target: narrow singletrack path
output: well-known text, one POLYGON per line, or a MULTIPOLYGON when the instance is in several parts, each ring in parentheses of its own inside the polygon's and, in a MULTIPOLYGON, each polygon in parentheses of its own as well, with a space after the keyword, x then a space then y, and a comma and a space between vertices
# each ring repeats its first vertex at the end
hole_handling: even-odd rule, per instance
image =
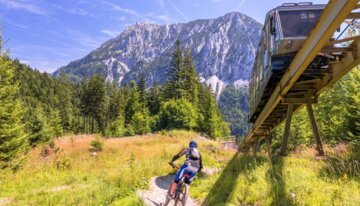
MULTIPOLYGON (((137 191, 137 195, 143 200, 146 206, 160 206, 164 204, 167 192, 168 189, 171 183, 172 183, 173 177, 172 175, 165 175, 167 176, 153 177, 151 178, 150 182, 150 186, 149 190, 145 190, 137 191)), ((186 203, 186 206, 200 206, 194 200, 189 197, 186 203)), ((190 188, 190 194, 191 192, 191 186, 190 188)))

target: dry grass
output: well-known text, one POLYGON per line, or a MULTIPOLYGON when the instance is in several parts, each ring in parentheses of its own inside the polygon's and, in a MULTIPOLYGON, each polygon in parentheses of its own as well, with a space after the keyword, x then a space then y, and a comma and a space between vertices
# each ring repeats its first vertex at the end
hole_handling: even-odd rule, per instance
POLYGON ((17 172, 5 171, 0 174, 0 199, 7 198, 12 198, 10 205, 142 205, 135 194, 135 190, 148 188, 148 182, 152 176, 164 175, 174 171, 167 164, 171 157, 187 145, 190 139, 197 139, 206 165, 212 167, 222 167, 233 153, 221 150, 219 143, 201 138, 196 133, 183 131, 173 131, 165 134, 153 134, 132 137, 104 139, 103 151, 92 157, 89 150, 90 144, 97 136, 85 135, 69 136, 57 139, 53 148, 47 147, 39 147, 32 150, 27 155, 28 159, 23 168, 17 172))
POLYGON ((112 138, 104 139, 103 151, 94 156, 89 152, 90 143, 97 137, 86 135, 70 136, 57 139, 54 148, 39 147, 32 150, 27 154, 28 159, 23 168, 18 172, 4 171, 0 174, 0 203, 11 205, 142 205, 135 193, 138 189, 146 189, 151 177, 164 175, 175 171, 168 166, 167 162, 192 139, 197 139, 206 167, 220 168, 220 172, 211 176, 201 175, 192 183, 191 192, 192 197, 205 200, 208 205, 354 205, 360 205, 360 198, 359 165, 354 163, 349 155, 350 149, 349 145, 325 146, 325 150, 331 157, 323 159, 315 159, 316 147, 303 148, 291 153, 286 158, 274 158, 271 165, 265 151, 257 157, 247 156, 240 154, 233 155, 235 151, 223 151, 219 143, 198 137, 197 133, 182 131, 174 131, 163 134, 154 134, 125 138, 112 138), (331 159, 334 154, 336 159, 331 159))

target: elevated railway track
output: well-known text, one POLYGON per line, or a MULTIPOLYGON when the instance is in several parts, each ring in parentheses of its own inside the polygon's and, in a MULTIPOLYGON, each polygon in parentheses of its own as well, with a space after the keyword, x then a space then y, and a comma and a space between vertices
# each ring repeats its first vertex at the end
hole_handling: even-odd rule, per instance
POLYGON ((360 63, 360 36, 355 36, 336 40, 332 38, 334 34, 343 24, 351 24, 360 19, 360 12, 356 11, 360 8, 358 0, 330 0, 326 6, 313 29, 308 36, 304 43, 291 62, 289 67, 285 70, 281 79, 272 91, 266 98, 266 102, 257 116, 248 133, 243 143, 239 145, 239 150, 246 151, 257 145, 260 140, 264 139, 268 139, 269 133, 285 121, 285 128, 280 153, 285 156, 286 152, 291 120, 293 113, 306 106, 313 133, 316 142, 319 155, 323 155, 324 151, 313 111, 312 104, 317 103, 318 96, 328 87, 337 81, 343 76, 360 63), (326 65, 319 67, 314 67, 313 62, 320 56, 326 56, 329 60, 326 65), (346 42, 346 46, 336 46, 346 42))

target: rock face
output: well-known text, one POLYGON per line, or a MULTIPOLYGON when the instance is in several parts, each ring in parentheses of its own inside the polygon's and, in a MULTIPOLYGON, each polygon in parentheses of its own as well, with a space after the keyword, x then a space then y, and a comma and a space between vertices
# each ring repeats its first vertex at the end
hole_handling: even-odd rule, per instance
POLYGON ((133 25, 124 30, 119 36, 106 42, 83 58, 72 62, 56 71, 53 75, 57 76, 62 72, 68 73, 72 80, 77 81, 84 77, 88 77, 97 74, 101 74, 110 82, 115 82, 120 86, 134 79, 138 80, 140 75, 144 75, 148 86, 155 82, 162 83, 167 79, 167 69, 169 65, 172 50, 177 39, 181 40, 181 47, 190 49, 193 56, 195 64, 201 80, 212 86, 219 93, 225 85, 235 83, 246 84, 249 78, 253 63, 256 49, 260 38, 261 30, 261 24, 246 15, 236 12, 234 12, 215 19, 197 20, 190 22, 162 26, 146 22, 133 25))

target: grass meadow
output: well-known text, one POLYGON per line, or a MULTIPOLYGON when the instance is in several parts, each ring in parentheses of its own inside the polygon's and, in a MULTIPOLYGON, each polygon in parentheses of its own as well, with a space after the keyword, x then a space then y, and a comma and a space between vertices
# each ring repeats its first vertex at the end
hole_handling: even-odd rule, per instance
MULTIPOLYGON (((18 172, 2 171, 0 175, 0 206, 4 201, 10 205, 134 205, 143 205, 136 195, 136 190, 148 188, 148 182, 152 176, 164 175, 175 172, 168 164, 172 156, 188 145, 189 140, 197 138, 198 134, 192 132, 178 131, 172 131, 165 134, 157 134, 123 138, 108 138, 103 140, 103 150, 93 157, 89 151, 90 143, 97 137, 84 135, 64 137, 56 140, 52 149, 44 146, 33 149, 27 154, 24 166, 18 172)), ((199 144, 204 160, 209 167, 222 167, 233 153, 220 150, 219 143, 204 139, 198 139, 199 144)))
POLYGON ((183 131, 172 131, 163 133, 125 138, 111 138, 103 139, 103 150, 95 155, 89 153, 90 143, 97 137, 85 135, 70 136, 57 139, 51 147, 47 145, 37 147, 28 152, 23 167, 16 172, 5 170, 0 173, 0 205, 143 205, 142 201, 136 196, 136 191, 148 188, 149 179, 153 176, 160 176, 175 172, 167 163, 173 155, 185 147, 190 139, 198 139, 205 166, 212 168, 220 168, 219 172, 213 175, 200 174, 191 185, 190 192, 191 196, 206 205, 220 206, 225 205, 360 205, 360 171, 358 159, 351 156, 351 147, 340 151, 326 146, 327 158, 316 158, 314 148, 306 148, 291 154, 287 157, 270 157, 261 153, 256 156, 243 154, 222 150, 218 142, 197 138, 199 134, 183 131))
POLYGON ((344 205, 348 206, 355 205, 360 205, 360 169, 359 159, 351 157, 350 151, 346 151, 341 154, 332 148, 327 147, 326 151, 329 156, 325 158, 316 157, 316 153, 314 148, 291 154, 287 157, 273 157, 270 159, 267 155, 263 154, 256 156, 251 155, 235 154, 221 173, 208 178, 199 178, 192 190, 192 194, 195 198, 202 199, 206 205, 214 205, 218 206, 227 205, 274 205, 278 206, 305 205, 344 205))

